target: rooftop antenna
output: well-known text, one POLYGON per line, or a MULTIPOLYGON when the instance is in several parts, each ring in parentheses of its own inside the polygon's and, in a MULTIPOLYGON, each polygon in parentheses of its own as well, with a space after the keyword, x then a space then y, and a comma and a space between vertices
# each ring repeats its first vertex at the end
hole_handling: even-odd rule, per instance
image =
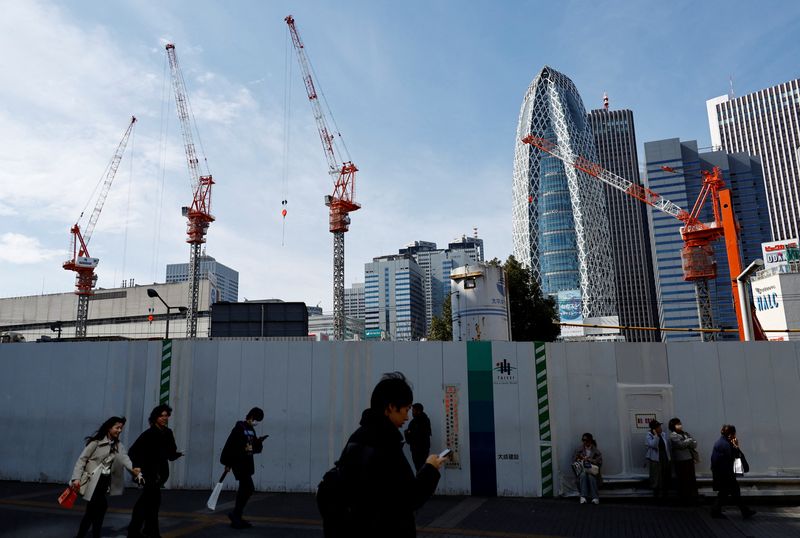
POLYGON ((603 106, 606 111, 609 109, 609 100, 608 96, 606 92, 604 92, 603 99, 603 106))
POLYGON ((474 238, 478 239, 478 229, 475 225, 475 227, 473 227, 473 234, 474 238))
POLYGON ((735 99, 734 86, 733 79, 733 75, 729 75, 729 89, 728 98, 732 100, 735 99))

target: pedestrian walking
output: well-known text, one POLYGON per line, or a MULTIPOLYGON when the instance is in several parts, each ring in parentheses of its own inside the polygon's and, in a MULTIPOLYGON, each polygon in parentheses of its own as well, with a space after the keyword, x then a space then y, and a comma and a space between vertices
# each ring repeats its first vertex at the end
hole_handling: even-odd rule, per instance
MULTIPOLYGON (((435 454, 429 455, 420 470, 415 475, 403 451, 403 437, 399 430, 408 419, 408 412, 413 400, 413 392, 402 373, 396 372, 384 375, 372 392, 369 408, 362 415, 360 426, 350 437, 337 464, 337 477, 331 487, 340 488, 346 499, 337 499, 343 508, 334 520, 326 519, 324 507, 320 504, 320 509, 323 514, 323 528, 326 538, 338 537, 357 538, 407 538, 416 536, 415 512, 433 495, 440 477, 439 471, 446 458, 435 454)), ((324 478, 320 491, 325 483, 324 478)))
POLYGON ((119 439, 126 422, 125 417, 111 416, 94 433, 86 438, 86 444, 74 467, 70 481, 73 488, 77 489, 88 503, 77 534, 78 538, 85 537, 91 526, 93 538, 100 537, 104 517, 107 510, 107 494, 121 495, 124 487, 124 468, 135 477, 140 474, 140 469, 133 466, 124 446, 119 439))
POLYGON ((736 479, 737 470, 742 474, 749 471, 749 466, 740 448, 736 433, 736 426, 726 424, 721 427, 721 437, 715 442, 711 456, 712 485, 714 490, 718 492, 717 498, 711 510, 712 518, 725 518, 722 512, 722 506, 727 503, 727 498, 731 496, 731 502, 738 507, 744 519, 752 517, 756 512, 745 505, 741 499, 740 488, 736 479))
POLYGON ((415 469, 419 471, 425 463, 430 451, 431 426, 430 419, 424 411, 424 406, 420 403, 414 403, 412 406, 412 419, 405 431, 405 438, 410 448, 411 454, 415 469))
POLYGON ((646 436, 646 448, 647 446, 646 459, 648 460, 650 485, 653 490, 655 497, 667 497, 671 474, 670 461, 671 453, 669 436, 663 431, 661 423, 654 418, 649 424, 649 430, 646 436))
POLYGON ((263 442, 267 435, 257 437, 255 428, 264 418, 264 413, 262 409, 254 407, 247 414, 244 421, 237 421, 226 441, 219 460, 225 467, 226 471, 232 470, 234 476, 239 483, 234 510, 228 514, 232 528, 241 529, 252 527, 251 523, 242 518, 244 508, 255 489, 252 477, 254 473, 254 464, 253 455, 262 453, 263 447, 263 442))
POLYGON ((687 432, 683 430, 683 426, 680 419, 676 417, 670 420, 668 424, 670 442, 672 451, 672 458, 677 484, 678 497, 683 501, 690 504, 696 501, 698 494, 695 470, 695 464, 699 462, 699 458, 697 450, 697 441, 687 432))
POLYGON ((577 476, 580 495, 580 504, 587 504, 587 499, 591 499, 592 504, 599 504, 598 488, 601 481, 602 453, 598 448, 596 441, 591 433, 584 433, 581 438, 582 443, 575 452, 574 461, 573 465, 577 476))
POLYGON ((152 410, 148 419, 150 428, 141 433, 130 449, 129 453, 134 465, 140 468, 144 479, 142 492, 133 509, 131 521, 128 528, 128 537, 139 537, 153 538, 160 537, 158 521, 161 499, 161 489, 169 477, 169 462, 179 458, 184 454, 178 451, 172 430, 167 426, 173 409, 166 404, 160 404, 152 410))

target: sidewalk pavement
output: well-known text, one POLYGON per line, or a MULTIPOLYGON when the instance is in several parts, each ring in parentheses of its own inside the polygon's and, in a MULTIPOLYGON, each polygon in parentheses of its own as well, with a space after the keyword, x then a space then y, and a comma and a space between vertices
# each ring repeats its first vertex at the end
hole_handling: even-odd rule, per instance
MULTIPOLYGON (((419 538, 456 538, 473 537, 518 538, 604 537, 691 538, 747 537, 760 538, 800 538, 800 508, 795 499, 765 498, 747 500, 759 512, 753 519, 744 521, 735 509, 727 508, 728 520, 710 519, 708 507, 658 506, 649 499, 605 499, 598 505, 579 505, 576 499, 485 498, 456 496, 436 496, 417 513, 418 533, 419 538)), ((230 529, 226 513, 232 509, 235 491, 223 491, 216 510, 212 512, 204 506, 210 491, 164 490, 161 514, 161 533, 164 538, 269 536, 293 538, 322 537, 321 523, 312 494, 256 492, 248 505, 244 515, 255 525, 251 530, 230 529)), ((0 536, 9 538, 60 537, 74 536, 86 504, 80 499, 71 511, 59 507, 56 500, 66 485, 27 483, 0 481, 0 536)), ((124 536, 132 506, 139 494, 135 489, 128 489, 122 497, 109 497, 109 509, 102 534, 111 537, 124 536)))

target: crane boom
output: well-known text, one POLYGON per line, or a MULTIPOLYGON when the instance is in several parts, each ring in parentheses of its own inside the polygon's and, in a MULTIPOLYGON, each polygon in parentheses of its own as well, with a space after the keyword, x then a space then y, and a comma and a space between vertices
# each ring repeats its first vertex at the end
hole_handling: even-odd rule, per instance
MULTIPOLYGON (((684 222, 680 230, 684 245, 681 254, 684 280, 694 282, 698 305, 698 317, 702 328, 709 329, 713 327, 711 299, 707 281, 716 277, 716 264, 711 243, 724 236, 731 277, 732 291, 739 329, 740 339, 744 339, 743 329, 736 278, 741 271, 741 256, 739 250, 738 229, 729 190, 725 188, 720 169, 716 167, 710 172, 702 170, 703 182, 700 194, 689 212, 655 192, 615 174, 582 156, 566 151, 553 142, 528 133, 521 141, 537 148, 621 191, 684 222), (705 224, 700 219, 700 213, 707 200, 711 203, 715 222, 705 224)), ((714 338, 712 333, 703 333, 703 340, 714 338)), ((675 173, 673 169, 664 166, 665 171, 675 173)))
MULTIPOLYGON (((354 201, 355 176, 358 169, 352 161, 340 158, 335 136, 328 125, 327 116, 321 102, 312 74, 311 64, 306 54, 304 45, 297 30, 293 17, 290 15, 285 18, 302 72, 306 91, 317 126, 319 136, 327 162, 329 174, 335 177, 333 193, 325 197, 325 205, 329 207, 329 231, 334 234, 333 269, 334 309, 334 339, 343 340, 345 333, 344 296, 344 233, 349 230, 350 220, 349 213, 358 210, 362 206, 354 201)), ((341 139, 341 133, 335 134, 341 139)))
POLYGON ((529 134, 523 138, 522 142, 536 147, 556 157, 565 163, 573 166, 600 180, 608 185, 625 193, 649 205, 685 222, 689 219, 689 213, 676 204, 653 191, 630 181, 607 170, 598 164, 590 161, 582 156, 573 155, 549 140, 529 134))
POLYGON ((208 227, 215 219, 211 213, 211 191, 214 181, 211 174, 201 174, 199 160, 193 139, 193 117, 184 78, 177 59, 174 43, 167 43, 166 50, 169 61, 176 104, 176 110, 181 127, 193 198, 191 206, 182 208, 183 215, 187 218, 187 241, 190 245, 189 283, 186 337, 196 338, 199 297, 199 265, 201 254, 201 245, 205 243, 208 227))
POLYGON ((97 279, 94 271, 99 262, 99 258, 91 258, 88 249, 88 245, 108 195, 137 118, 132 116, 130 122, 109 163, 106 168, 102 184, 94 208, 83 233, 78 222, 71 227, 70 258, 62 264, 63 269, 76 272, 76 288, 75 292, 78 296, 75 337, 85 337, 88 317, 88 301, 97 279))

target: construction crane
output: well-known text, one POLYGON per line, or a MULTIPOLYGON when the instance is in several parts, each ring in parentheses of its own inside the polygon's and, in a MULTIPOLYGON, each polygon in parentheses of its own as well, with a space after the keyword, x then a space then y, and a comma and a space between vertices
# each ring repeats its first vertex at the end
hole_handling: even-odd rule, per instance
POLYGON ((201 174, 199 160, 193 139, 193 130, 197 130, 192 113, 183 75, 178 63, 174 44, 168 42, 166 49, 171 71, 177 113, 181 127, 193 196, 191 206, 181 208, 183 216, 187 218, 187 241, 190 245, 190 256, 188 276, 189 285, 186 334, 187 338, 194 338, 197 334, 201 247, 206 241, 206 236, 209 226, 215 219, 211 214, 211 189, 214 182, 212 176, 208 170, 207 161, 204 154, 203 159, 207 174, 201 174))
MULTIPOLYGON (((744 340, 744 332, 736 278, 742 271, 738 229, 734 213, 730 190, 726 188, 719 167, 714 167, 712 171, 702 170, 703 184, 700 193, 691 211, 687 211, 655 192, 615 174, 582 156, 573 154, 549 140, 529 134, 521 141, 535 147, 627 194, 680 220, 683 224, 680 231, 684 244, 681 255, 684 280, 693 282, 696 290, 699 324, 702 329, 713 329, 712 307, 708 281, 715 278, 717 273, 712 243, 724 236, 740 340, 744 340), (711 204, 714 217, 714 222, 704 223, 700 220, 700 212, 707 201, 711 204)), ((702 334, 703 340, 715 340, 715 333, 705 330, 702 334)), ((675 172, 668 167, 663 167, 668 172, 675 172)))
POLYGON ((78 299, 75 336, 79 338, 86 337, 89 298, 93 293, 93 289, 97 279, 95 270, 99 263, 99 258, 91 257, 88 250, 89 243, 122 158, 135 123, 137 118, 132 116, 130 122, 109 163, 106 168, 103 180, 95 206, 83 231, 81 231, 79 222, 83 215, 83 211, 76 222, 71 228, 70 258, 62 264, 63 269, 76 272, 76 292, 78 299))
POLYGON ((349 214, 362 206, 354 201, 355 176, 358 169, 350 159, 339 132, 334 133, 328 126, 327 116, 332 116, 326 103, 321 103, 312 75, 312 70, 293 18, 290 14, 285 18, 303 75, 303 79, 308 97, 316 121, 320 139, 328 163, 329 173, 334 179, 333 194, 325 196, 324 201, 329 208, 329 229, 334 238, 333 259, 334 339, 343 341, 345 332, 344 297, 344 254, 345 250, 344 233, 348 231, 351 222, 349 214), (341 155, 347 155, 346 161, 341 155))

